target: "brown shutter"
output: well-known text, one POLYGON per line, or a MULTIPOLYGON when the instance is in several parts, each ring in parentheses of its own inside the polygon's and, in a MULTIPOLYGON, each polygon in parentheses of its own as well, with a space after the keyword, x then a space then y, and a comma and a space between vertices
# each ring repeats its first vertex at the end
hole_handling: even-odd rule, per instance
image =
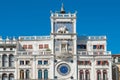
POLYGON ((44 44, 44 48, 48 48, 49 47, 48 44, 44 44))
POLYGON ((28 45, 28 49, 32 49, 33 48, 32 45, 28 45))
POLYGON ((43 45, 41 43, 39 46, 39 49, 43 49, 43 45))
POLYGON ((23 49, 27 49, 27 45, 23 45, 23 49))

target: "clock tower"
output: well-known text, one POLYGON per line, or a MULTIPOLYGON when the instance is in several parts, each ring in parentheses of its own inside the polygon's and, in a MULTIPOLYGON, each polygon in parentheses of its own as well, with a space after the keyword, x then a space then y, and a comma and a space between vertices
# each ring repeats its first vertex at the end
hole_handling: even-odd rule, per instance
POLYGON ((54 79, 67 80, 77 80, 77 52, 76 43, 77 39, 76 32, 76 12, 74 13, 69 13, 71 12, 67 13, 64 9, 64 5, 62 4, 61 10, 53 13, 52 11, 51 14, 51 34, 52 42, 53 46, 52 46, 54 58, 54 79))

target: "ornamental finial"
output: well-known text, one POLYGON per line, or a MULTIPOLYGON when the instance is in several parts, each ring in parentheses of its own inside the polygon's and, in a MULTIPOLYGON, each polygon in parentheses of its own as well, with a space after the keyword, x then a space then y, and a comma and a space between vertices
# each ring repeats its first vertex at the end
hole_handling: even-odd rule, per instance
POLYGON ((64 14, 65 12, 64 8, 64 4, 62 3, 61 9, 60 13, 64 14))

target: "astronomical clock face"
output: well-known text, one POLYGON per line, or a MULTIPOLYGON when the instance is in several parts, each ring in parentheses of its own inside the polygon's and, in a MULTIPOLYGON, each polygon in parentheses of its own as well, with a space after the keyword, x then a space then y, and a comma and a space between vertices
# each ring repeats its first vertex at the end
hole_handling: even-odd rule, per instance
MULTIPOLYGON (((64 61, 58 61, 55 66, 55 75, 57 78, 57 80, 71 80, 73 79, 69 79, 74 75, 76 66, 72 65, 74 64, 70 62, 69 63, 64 61)), ((75 78, 75 80, 76 80, 76 79, 75 78)))
POLYGON ((58 65, 57 70, 60 75, 65 76, 69 74, 71 70, 69 65, 65 63, 61 63, 63 64, 58 65))
POLYGON ((62 33, 73 33, 73 26, 72 22, 57 22, 53 25, 55 25, 54 28, 54 32, 57 33, 61 32, 62 33))

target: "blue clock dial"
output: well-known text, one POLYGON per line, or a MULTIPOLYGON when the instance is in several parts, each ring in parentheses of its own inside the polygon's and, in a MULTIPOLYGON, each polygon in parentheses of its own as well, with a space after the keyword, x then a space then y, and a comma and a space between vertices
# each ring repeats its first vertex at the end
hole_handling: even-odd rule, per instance
POLYGON ((70 69, 69 65, 65 63, 61 63, 63 64, 60 64, 57 68, 58 73, 63 76, 65 76, 69 74, 71 70, 70 69))
POLYGON ((68 67, 66 66, 61 66, 60 68, 60 72, 64 74, 66 74, 68 71, 68 67))

